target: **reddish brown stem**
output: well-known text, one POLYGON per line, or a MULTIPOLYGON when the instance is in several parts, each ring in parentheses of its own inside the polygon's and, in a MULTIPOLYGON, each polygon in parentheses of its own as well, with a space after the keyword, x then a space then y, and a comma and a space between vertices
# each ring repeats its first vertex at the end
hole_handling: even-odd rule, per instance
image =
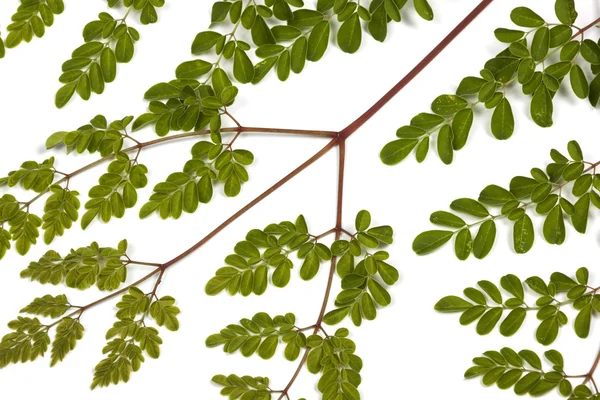
POLYGON ((584 27, 580 29, 573 35, 572 39, 590 29, 596 25, 600 24, 600 18, 598 18, 592 22, 584 27))
POLYGON ((327 236, 332 233, 336 232, 337 229, 335 228, 333 228, 319 235, 312 237, 316 240, 320 239, 327 236))
MULTIPOLYGON (((336 225, 335 229, 336 235, 336 240, 339 240, 342 232, 344 179, 345 159, 345 143, 347 138, 355 132, 365 123, 378 112, 428 65, 494 0, 484 0, 445 38, 412 70, 397 84, 369 109, 347 127, 340 132, 339 153, 339 165, 336 225)), ((313 334, 317 334, 321 330, 323 321, 331 293, 332 285, 335 274, 336 262, 336 256, 332 257, 326 289, 321 308, 313 334)), ((289 391, 299 375, 308 358, 309 350, 307 349, 304 353, 302 358, 294 374, 286 387, 281 393, 280 400, 288 396, 289 391)))
MULTIPOLYGON (((340 237, 342 232, 344 172, 345 162, 345 140, 355 132, 381 109, 428 65, 494 0, 484 0, 455 28, 414 68, 377 102, 362 115, 340 132, 319 131, 242 127, 221 129, 225 132, 253 132, 295 134, 330 137, 334 138, 316 154, 249 203, 229 218, 190 248, 166 263, 162 264, 156 269, 136 282, 124 288, 75 311, 82 313, 86 310, 109 299, 126 292, 130 287, 139 285, 154 275, 159 274, 153 293, 154 295, 166 270, 180 261, 198 249, 241 216, 322 157, 335 147, 339 145, 339 165, 337 207, 335 232, 337 241, 340 237)), ((314 326, 314 335, 322 330, 323 320, 331 292, 336 264, 336 257, 332 257, 326 290, 317 322, 314 326)), ((138 144, 123 151, 129 152, 177 139, 207 134, 211 131, 202 131, 182 134, 138 144)), ((305 351, 301 361, 287 387, 283 390, 280 399, 288 396, 288 392, 301 371, 308 357, 308 351, 305 351)), ((78 170, 57 182, 60 183, 65 180, 112 158, 108 156, 78 170)), ((27 204, 27 206, 40 197, 40 195, 27 204)))
MULTIPOLYGON (((345 161, 345 141, 340 141, 339 146, 338 183, 337 200, 336 226, 333 230, 335 233, 335 240, 339 240, 341 233, 342 226, 343 206, 344 177, 345 161)), ((323 321, 331 291, 335 271, 336 261, 335 255, 331 261, 326 289, 320 312, 317 321, 313 327, 313 334, 317 334, 321 330, 323 321)), ((286 387, 281 393, 280 400, 288 396, 290 390, 300 373, 308 358, 309 350, 306 349, 298 366, 294 374, 286 387)))
POLYGON ((585 384, 589 382, 593 379, 593 376, 600 363, 600 351, 599 351, 590 370, 585 376, 585 380, 584 380, 583 384, 585 384))
MULTIPOLYGON (((222 128, 220 132, 236 132, 238 135, 243 132, 250 133, 284 134, 291 135, 302 135, 335 138, 339 133, 330 131, 291 129, 266 128, 260 127, 235 127, 233 128, 222 128)), ((142 149, 177 140, 210 134, 210 130, 202 130, 191 132, 169 136, 152 140, 146 142, 142 142, 121 151, 128 153, 135 151, 139 151, 142 149)), ((61 184, 68 181, 72 178, 97 166, 115 158, 114 154, 110 154, 84 166, 77 170, 67 174, 60 173, 65 176, 53 184, 61 184)), ((23 203, 22 209, 26 208, 50 191, 47 190, 33 197, 30 201, 23 203)))
MULTIPOLYGON (((77 310, 66 316, 63 318, 68 318, 73 316, 78 313, 82 314, 87 310, 96 306, 110 299, 120 295, 128 291, 132 287, 138 286, 157 274, 162 273, 164 269, 160 267, 155 269, 151 272, 132 284, 108 295, 89 304, 78 308, 77 310)), ((50 328, 58 324, 63 319, 61 318, 56 321, 47 327, 50 328)))

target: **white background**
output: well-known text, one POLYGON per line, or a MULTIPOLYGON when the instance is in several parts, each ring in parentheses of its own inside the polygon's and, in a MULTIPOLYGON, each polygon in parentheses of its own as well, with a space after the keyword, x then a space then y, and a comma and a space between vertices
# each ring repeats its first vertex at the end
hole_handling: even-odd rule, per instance
MULTIPOLYGON (((498 282, 502 274, 514 273, 524 278, 536 274, 546 278, 555 270, 571 273, 584 264, 592 270, 592 281, 598 285, 598 220, 594 214, 586 236, 570 231, 566 243, 559 247, 548 245, 539 236, 531 253, 517 256, 511 251, 511 227, 501 221, 495 247, 487 260, 456 261, 450 244, 431 256, 417 257, 410 248, 415 235, 431 228, 428 215, 459 197, 475 197, 487 183, 507 185, 511 176, 526 174, 532 166, 545 166, 552 146, 564 150, 568 141, 577 138, 591 162, 599 158, 598 112, 566 90, 556 97, 555 127, 544 130, 534 125, 527 116, 528 106, 523 95, 511 95, 517 123, 514 138, 499 142, 488 133, 489 113, 480 110, 468 144, 451 166, 444 166, 435 155, 419 166, 412 157, 396 167, 385 167, 377 157, 382 146, 394 138, 395 129, 420 111, 427 111, 430 103, 438 94, 453 92, 462 77, 477 74, 484 62, 503 48, 493 37, 493 28, 510 25, 509 12, 524 1, 497 0, 409 86, 348 141, 344 221, 349 230, 359 209, 371 209, 376 224, 392 224, 396 232, 391 261, 401 272, 401 281, 391 289, 394 304, 380 312, 377 320, 351 330, 365 364, 361 389, 364 399, 426 398, 511 399, 515 394, 484 388, 476 381, 465 382, 462 377, 472 358, 484 351, 507 346, 545 351, 534 339, 535 316, 531 315, 518 336, 508 339, 495 332, 483 338, 476 335, 473 327, 460 327, 457 315, 438 315, 432 307, 441 296, 458 293, 482 279, 498 282)), ((326 279, 326 266, 312 282, 303 282, 296 274, 286 290, 271 288, 261 297, 206 297, 203 286, 249 229, 305 214, 314 234, 330 229, 334 222, 337 156, 333 151, 168 272, 159 294, 175 296, 182 311, 180 332, 161 331, 164 343, 160 360, 148 360, 128 384, 89 392, 94 365, 101 359, 105 332, 114 322, 114 301, 86 312, 82 320, 87 333, 64 363, 50 369, 46 358, 32 364, 11 366, 0 372, 0 385, 6 395, 72 399, 129 398, 132 394, 152 400, 174 395, 181 399, 220 398, 210 379, 217 372, 270 376, 274 388, 283 388, 297 366, 278 356, 269 361, 232 355, 203 346, 206 336, 261 310, 272 314, 294 312, 300 325, 312 325, 317 317, 326 279)), ((107 7, 103 1, 68 1, 66 9, 45 36, 8 53, 0 65, 0 125, 1 143, 0 170, 4 175, 25 160, 48 157, 42 146, 47 136, 56 131, 75 129, 100 112, 112 120, 145 112, 144 91, 156 82, 170 79, 177 64, 190 58, 189 46, 196 33, 208 27, 211 1, 176 0, 160 10, 160 23, 140 28, 141 36, 133 63, 119 66, 117 81, 86 103, 77 98, 61 111, 52 105, 61 64, 81 42, 81 28, 107 7)), ((437 19, 429 24, 407 10, 402 24, 392 24, 389 40, 382 45, 366 37, 359 53, 351 56, 331 47, 324 59, 283 84, 272 76, 256 87, 243 86, 232 112, 243 125, 340 130, 365 110, 403 76, 477 4, 477 0, 433 0, 437 19)), ((217 225, 321 148, 324 140, 248 134, 240 139, 238 145, 254 152, 257 162, 250 169, 251 179, 238 198, 228 199, 219 193, 211 204, 177 221, 161 221, 155 217, 140 221, 135 210, 106 226, 96 222, 84 232, 77 226, 50 247, 63 253, 96 240, 111 247, 123 238, 129 239, 132 259, 165 262, 193 244, 217 225)), ((83 304, 101 296, 95 289, 80 293, 63 287, 45 287, 19 279, 18 272, 48 249, 40 244, 24 258, 11 251, 0 263, 0 322, 14 319, 21 307, 40 295, 67 293, 72 303, 83 304)), ((193 140, 143 151, 142 160, 150 169, 150 185, 140 193, 140 202, 150 196, 152 185, 183 166, 193 140)), ((564 328, 554 346, 565 354, 567 371, 572 374, 586 373, 597 352, 600 331, 595 323, 589 340, 579 340, 570 327, 564 328)), ((291 392, 292 398, 317 399, 316 378, 304 370, 291 392)), ((600 13, 597 1, 578 0, 581 26, 588 23, 600 13)), ((69 171, 87 163, 90 158, 58 154, 57 169, 69 171)), ((103 171, 103 166, 71 182, 84 195, 103 171)), ((554 20, 552 0, 525 2, 549 20, 554 20)), ((18 1, 0 1, 0 21, 6 24, 18 1)), ((154 136, 148 129, 137 136, 144 140, 154 136)), ((130 274, 130 280, 144 272, 142 268, 130 274)))

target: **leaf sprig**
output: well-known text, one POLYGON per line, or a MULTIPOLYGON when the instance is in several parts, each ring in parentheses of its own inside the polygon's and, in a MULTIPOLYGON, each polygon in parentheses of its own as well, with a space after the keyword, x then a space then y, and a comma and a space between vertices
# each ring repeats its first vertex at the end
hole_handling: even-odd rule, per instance
POLYGON ((0 58, 3 58, 5 54, 5 48, 13 49, 23 42, 30 42, 34 36, 40 38, 44 36, 47 27, 51 27, 54 23, 55 15, 60 15, 64 10, 64 4, 63 0, 20 0, 20 4, 16 11, 11 18, 11 22, 7 27, 8 34, 6 37, 5 43, 0 37, 0 58))
MULTIPOLYGON (((307 60, 315 62, 321 59, 328 47, 335 16, 340 23, 337 35, 337 43, 344 52, 353 53, 359 49, 362 41, 362 20, 375 40, 384 41, 387 35, 387 24, 391 21, 400 21, 400 11, 406 4, 408 0, 372 0, 367 8, 353 1, 318 0, 316 10, 304 6, 304 0, 267 0, 262 5, 253 0, 216 1, 212 7, 211 21, 216 24, 229 25, 230 31, 225 34, 212 30, 199 32, 192 45, 192 53, 203 57, 184 62, 177 67, 175 80, 156 84, 146 92, 145 99, 150 101, 149 112, 140 117, 136 125, 154 124, 157 135, 164 136, 171 131, 201 129, 217 114, 215 110, 230 105, 237 94, 237 89, 231 83, 232 75, 240 84, 259 83, 273 68, 281 81, 287 80, 291 72, 300 73, 304 69, 307 60), (250 34, 252 44, 240 39, 243 28, 250 34), (253 62, 249 54, 252 50, 261 61, 253 62), (231 60, 231 71, 227 71, 226 60, 231 60), (213 62, 209 56, 214 51, 213 62)), ((433 11, 426 0, 415 0, 415 8, 422 17, 428 20, 433 19, 433 11)))
MULTIPOLYGON (((135 50, 135 42, 140 41, 140 35, 137 29, 127 25, 126 19, 132 11, 138 11, 140 22, 145 25, 157 22, 158 18, 156 8, 165 5, 165 0, 123 0, 123 5, 128 10, 122 18, 115 18, 107 12, 102 12, 98 15, 98 19, 90 22, 83 28, 83 38, 85 43, 73 51, 71 59, 62 64, 62 74, 58 79, 64 85, 57 92, 55 98, 55 107, 62 108, 67 104, 76 92, 83 100, 89 100, 92 93, 103 94, 106 83, 112 82, 116 79, 118 63, 129 63, 133 58, 135 50)), ((121 0, 107 0, 109 7, 114 7, 121 3, 121 0)))
MULTIPOLYGON (((354 354, 356 345, 348 338, 349 332, 341 328, 332 337, 325 332, 323 324, 327 322, 338 323, 353 310, 359 310, 360 319, 374 319, 375 301, 383 307, 392 301, 380 281, 390 285, 398 280, 398 271, 384 262, 390 256, 379 247, 392 242, 393 230, 387 226, 372 228, 370 213, 363 211, 357 216, 355 224, 357 233, 352 234, 342 228, 345 140, 352 134, 393 96, 403 88, 399 84, 372 108, 340 132, 309 131, 286 129, 280 131, 292 134, 312 134, 332 139, 320 151, 244 207, 189 249, 166 263, 135 262, 126 257, 127 263, 153 267, 149 273, 133 284, 111 291, 108 295, 82 307, 72 306, 67 309, 65 318, 77 320, 88 309, 120 295, 126 294, 119 306, 118 320, 107 336, 110 341, 105 350, 108 357, 97 366, 93 386, 97 387, 129 380, 131 372, 139 369, 146 356, 152 357, 161 341, 155 331, 139 334, 148 313, 161 326, 176 328, 179 310, 171 297, 157 298, 156 291, 166 270, 189 255, 254 206, 334 148, 339 148, 338 205, 336 226, 316 239, 331 234, 335 236, 327 284, 322 307, 316 322, 306 328, 295 328, 285 334, 295 335, 294 346, 290 346, 289 353, 295 357, 296 347, 303 344, 302 332, 313 330, 313 335, 306 337, 305 356, 301 358, 297 371, 283 390, 270 390, 268 380, 245 377, 241 383, 234 374, 216 382, 227 388, 226 395, 251 398, 279 395, 279 399, 290 398, 289 391, 300 371, 306 364, 311 372, 323 372, 318 387, 324 398, 361 398, 358 389, 362 362, 354 354), (342 290, 358 289, 361 293, 351 296, 352 304, 336 299, 334 314, 328 314, 327 310, 336 270, 342 276, 342 290), (149 293, 134 289, 151 278, 156 278, 154 289, 149 293), (372 307, 366 313, 363 309, 370 300, 372 307), (338 257, 346 261, 338 268, 338 257), (360 258, 358 264, 354 265, 354 258, 360 258), (351 287, 345 288, 344 278, 351 287), (349 240, 340 239, 345 233, 349 240), (150 342, 141 342, 148 337, 150 342)), ((149 124, 158 125, 160 135, 166 135, 171 130, 188 131, 197 127, 211 126, 209 130, 173 136, 156 140, 151 143, 161 143, 175 138, 223 132, 228 128, 220 129, 221 117, 225 115, 231 118, 238 126, 228 131, 238 134, 249 131, 276 132, 281 130, 262 128, 245 128, 233 120, 228 110, 237 92, 226 73, 220 68, 215 68, 211 74, 210 85, 191 82, 174 82, 154 87, 150 113, 143 115, 133 122, 135 130, 149 124)), ((411 76, 419 72, 491 2, 486 0, 462 21, 453 32, 416 67, 411 76)), ((130 148, 116 150, 107 144, 105 160, 114 159, 120 152, 127 153, 140 150, 151 144, 137 142, 126 133, 126 138, 137 143, 130 148)), ((32 331, 36 331, 36 323, 45 331, 61 323, 56 321, 47 325, 34 321, 32 331)), ((428 11, 427 2, 416 0, 415 5, 419 12, 428 11)), ((82 141, 82 152, 90 148, 90 142, 82 141)), ((59 135, 53 138, 54 144, 65 143, 59 135)), ((75 174, 65 174, 61 183, 67 182, 75 174)), ((71 145, 79 142, 81 131, 73 134, 76 139, 71 145)), ((115 135, 109 139, 120 147, 119 140, 115 135)), ((391 2, 387 1, 382 3, 387 13, 391 2)), ((356 43, 353 32, 349 44, 356 43)), ((93 132, 109 129, 94 127, 93 132)), ((77 332, 68 337, 80 337, 77 332)))
POLYGON ((549 153, 553 161, 546 166, 545 172, 539 168, 533 168, 530 172, 531 177, 521 176, 514 177, 511 181, 508 189, 495 185, 490 185, 483 189, 478 199, 462 198, 453 201, 450 206, 453 212, 438 211, 431 214, 430 221, 435 224, 456 230, 432 230, 418 234, 413 243, 413 250, 420 255, 431 253, 455 237, 455 255, 461 260, 467 259, 471 253, 478 259, 486 257, 494 246, 496 235, 496 221, 505 218, 513 222, 513 248, 517 254, 527 253, 534 244, 535 230, 532 220, 528 213, 544 216, 543 237, 550 244, 561 245, 565 241, 567 228, 564 220, 569 219, 577 232, 586 233, 591 207, 600 208, 600 178, 597 174, 596 169, 600 163, 585 161, 581 147, 575 140, 568 143, 568 157, 554 149, 549 153), (474 222, 468 223, 455 213, 465 214, 475 218, 474 222), (480 226, 474 240, 470 229, 480 226), (491 208, 499 209, 500 213, 490 212, 491 208))
POLYGON ((289 390, 304 364, 312 374, 322 373, 317 387, 325 399, 336 398, 361 399, 357 388, 361 382, 362 360, 354 354, 356 346, 348 337, 349 331, 344 328, 338 329, 334 336, 329 336, 325 330, 323 324, 332 325, 340 323, 346 316, 351 315, 354 325, 360 326, 363 319, 374 320, 377 314, 377 306, 385 307, 391 303, 391 297, 379 281, 392 285, 397 282, 399 275, 396 269, 383 261, 389 257, 388 253, 382 250, 369 254, 380 246, 393 243, 393 230, 390 226, 371 227, 371 214, 365 210, 358 212, 355 222, 357 233, 352 234, 338 227, 320 235, 310 235, 305 218, 299 215, 295 223, 287 221, 269 225, 263 230, 255 229, 249 232, 245 240, 235 245, 235 254, 228 256, 225 261, 229 266, 221 268, 208 283, 206 289, 207 293, 213 295, 227 289, 231 295, 239 292, 243 295, 262 294, 268 285, 269 267, 274 268, 271 279, 275 286, 285 287, 290 279, 290 273, 293 263, 288 257, 291 252, 298 252, 298 257, 305 259, 299 273, 304 280, 311 280, 317 275, 321 261, 331 261, 330 276, 321 312, 315 324, 302 328, 297 325, 295 315, 290 313, 273 317, 262 311, 250 319, 244 318, 237 324, 232 324, 207 338, 206 343, 209 347, 223 346, 225 353, 239 352, 247 358, 255 354, 264 359, 271 359, 275 354, 280 343, 285 343, 284 357, 289 361, 296 361, 304 350, 304 355, 294 377, 284 390, 272 390, 267 383, 252 384, 246 379, 226 378, 222 375, 214 376, 213 381, 224 387, 220 394, 234 397, 244 395, 248 397, 271 399, 273 394, 279 394, 279 399, 289 398, 289 390), (342 289, 335 301, 336 309, 326 313, 327 304, 336 268, 341 279, 342 289), (335 231, 336 239, 329 248, 318 241, 335 231), (340 233, 347 234, 351 240, 340 240, 340 233), (362 256, 362 260, 355 266, 355 257, 362 256), (309 336, 305 331, 313 331, 309 336))
POLYGON ((529 312, 535 312, 540 324, 536 331, 537 341, 544 345, 551 345, 558 336, 561 327, 567 325, 569 320, 563 309, 569 306, 578 311, 574 323, 574 330, 579 338, 588 338, 592 321, 600 307, 600 297, 597 293, 600 288, 589 286, 589 272, 587 268, 579 268, 574 279, 560 272, 553 273, 548 283, 536 276, 530 277, 523 282, 516 275, 510 274, 501 278, 500 287, 511 296, 505 299, 499 287, 490 281, 478 281, 479 288, 470 287, 465 289, 463 293, 466 299, 456 296, 448 296, 441 299, 435 306, 436 311, 446 313, 461 313, 460 322, 464 326, 477 322, 476 332, 481 335, 485 335, 493 331, 498 324, 500 333, 507 338, 513 335, 521 328, 529 312), (536 297, 534 305, 528 305, 526 296, 530 292, 536 297), (500 323, 506 312, 504 320, 500 323))
POLYGON ((541 396, 557 389, 560 395, 572 399, 596 400, 598 397, 586 383, 588 382, 587 375, 579 376, 569 376, 564 371, 564 360, 562 354, 556 350, 549 350, 544 353, 544 358, 552 365, 552 369, 544 371, 542 361, 538 354, 530 350, 522 350, 518 352, 507 347, 497 351, 486 351, 482 357, 477 357, 473 359, 474 366, 468 369, 464 375, 466 379, 481 377, 482 383, 486 386, 496 385, 499 389, 506 390, 512 388, 515 394, 520 395, 528 394, 534 397, 541 396), (571 380, 585 378, 584 383, 574 386, 571 380))
POLYGON ((510 13, 511 20, 518 26, 527 30, 499 28, 495 32, 496 39, 510 45, 495 57, 487 61, 479 76, 471 76, 464 78, 459 85, 455 94, 445 94, 438 97, 431 104, 431 112, 420 113, 411 120, 409 125, 400 127, 397 131, 397 139, 387 144, 381 151, 381 160, 388 165, 398 164, 414 151, 417 161, 422 162, 427 157, 433 138, 437 136, 437 153, 443 164, 450 164, 454 158, 454 153, 466 146, 475 116, 474 110, 481 104, 493 111, 491 119, 491 131, 496 139, 503 140, 510 138, 515 130, 514 114, 508 96, 508 89, 520 83, 523 94, 531 98, 530 114, 534 122, 541 127, 550 127, 553 123, 554 98, 568 76, 572 91, 578 98, 587 99, 595 108, 600 100, 600 44, 584 35, 600 21, 600 17, 585 27, 574 26, 578 15, 573 0, 557 0, 555 9, 559 23, 550 23, 527 7, 517 7, 510 13))
MULTIPOLYGON (((435 306, 436 310, 443 313, 461 313, 460 321, 461 325, 468 325, 477 321, 476 332, 481 335, 489 334, 502 319, 504 313, 509 312, 500 325, 500 333, 506 337, 514 335, 521 327, 529 312, 535 312, 540 323, 536 331, 536 339, 541 344, 547 346, 553 343, 559 334, 560 328, 568 323, 568 317, 562 310, 569 305, 578 312, 573 325, 576 334, 581 338, 587 338, 590 332, 591 324, 598 311, 598 289, 589 284, 589 272, 587 268, 579 268, 573 278, 561 272, 553 273, 548 282, 535 275, 523 281, 515 275, 510 274, 501 278, 499 286, 487 280, 478 281, 478 288, 470 287, 463 290, 464 297, 454 296, 445 296, 435 306), (527 305, 531 294, 535 299, 535 305, 527 305), (505 299, 506 294, 511 295, 505 299)), ((528 394, 535 397, 546 394, 556 389, 564 397, 571 399, 581 399, 596 400, 600 395, 594 376, 595 371, 600 363, 600 352, 589 370, 586 374, 566 374, 564 367, 564 358, 558 350, 549 350, 544 353, 545 358, 552 366, 552 370, 544 370, 541 359, 534 351, 524 350, 517 352, 507 346, 499 351, 486 351, 482 357, 473 358, 473 365, 465 373, 466 380, 481 377, 484 386, 496 386, 500 389, 505 390, 512 388, 515 394, 520 395, 528 394), (583 380, 575 386, 573 380, 583 380)))
POLYGON ((293 261, 288 257, 293 253, 297 253, 298 258, 304 259, 300 271, 300 276, 305 280, 311 280, 317 275, 321 262, 331 260, 332 254, 329 248, 323 244, 318 242, 317 236, 310 234, 305 218, 301 214, 294 223, 287 221, 276 224, 269 224, 264 230, 254 229, 248 233, 245 240, 237 243, 234 249, 234 253, 225 258, 226 267, 220 268, 206 286, 206 294, 215 295, 226 289, 232 295, 239 293, 245 296, 252 294, 261 295, 266 291, 269 281, 269 275, 274 286, 281 288, 286 287, 290 280, 293 261))

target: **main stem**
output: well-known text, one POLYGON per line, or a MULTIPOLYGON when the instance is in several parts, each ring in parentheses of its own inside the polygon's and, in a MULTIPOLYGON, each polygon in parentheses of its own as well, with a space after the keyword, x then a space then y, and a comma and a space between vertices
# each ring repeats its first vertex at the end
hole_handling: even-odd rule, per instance
MULTIPOLYGON (((380 110, 396 95, 434 60, 490 3, 494 0, 484 0, 462 21, 419 63, 387 93, 362 115, 340 132, 339 155, 338 191, 337 202, 337 210, 335 232, 335 237, 338 241, 342 232, 344 179, 345 159, 345 145, 346 139, 354 133, 380 110)), ((332 257, 328 280, 320 312, 317 321, 315 325, 313 334, 317 334, 321 330, 323 321, 330 295, 335 272, 337 257, 332 257)), ((294 374, 286 387, 281 393, 279 400, 285 397, 289 399, 289 391, 299 375, 307 360, 310 351, 306 349, 300 362, 294 374)))
MULTIPOLYGON (((339 144, 338 182, 337 201, 336 224, 333 230, 335 233, 335 240, 339 240, 342 232, 343 206, 344 182, 345 158, 345 142, 343 139, 339 144)), ((316 322, 313 329, 313 334, 317 334, 322 328, 323 319, 326 311, 334 278, 337 258, 333 255, 331 262, 326 289, 321 308, 316 322)), ((303 356, 291 379, 284 389, 281 393, 279 400, 283 399, 284 397, 289 398, 289 391, 299 375, 307 360, 309 353, 309 349, 305 349, 303 356)))
MULTIPOLYGON (((134 283, 105 297, 83 307, 74 313, 84 311, 105 301, 126 292, 129 288, 139 285, 155 275, 160 274, 154 286, 154 294, 166 270, 180 261, 195 251, 248 211, 297 175, 306 169, 334 148, 339 146, 339 162, 336 225, 334 229, 336 240, 340 238, 342 231, 344 174, 345 164, 345 146, 346 140, 379 111, 445 49, 493 0, 484 0, 472 11, 420 62, 388 92, 362 115, 344 129, 339 132, 242 127, 221 129, 225 132, 254 132, 296 134, 331 137, 331 141, 317 153, 230 217, 190 248, 164 264, 158 264, 157 268, 134 283)), ((321 308, 314 329, 315 335, 321 329, 325 313, 330 296, 336 265, 336 257, 332 257, 326 289, 321 308)), ((138 144, 123 151, 130 152, 169 141, 189 137, 207 134, 211 131, 201 131, 176 135, 138 144)), ((112 156, 107 156, 76 171, 67 175, 56 183, 61 183, 95 166, 112 158, 112 156)), ((282 393, 280 398, 289 397, 287 393, 295 381, 306 361, 309 351, 305 351, 302 360, 290 382, 282 393)), ((38 195, 29 204, 42 196, 38 195)))

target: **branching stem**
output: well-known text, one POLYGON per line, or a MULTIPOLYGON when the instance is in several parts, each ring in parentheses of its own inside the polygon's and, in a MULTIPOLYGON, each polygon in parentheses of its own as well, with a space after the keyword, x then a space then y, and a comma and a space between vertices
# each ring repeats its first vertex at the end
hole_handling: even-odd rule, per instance
MULTIPOLYGON (((296 135, 303 135, 319 137, 326 137, 335 138, 338 132, 328 131, 292 129, 267 128, 259 127, 239 127, 231 128, 222 128, 221 132, 229 133, 233 132, 238 133, 260 133, 273 134, 296 135)), ((202 130, 191 132, 169 136, 145 142, 139 142, 135 145, 122 150, 124 153, 138 152, 145 148, 150 147, 169 142, 194 137, 207 135, 211 133, 210 130, 202 130)), ((70 179, 106 162, 114 159, 115 155, 112 154, 101 158, 70 173, 60 173, 64 177, 53 183, 59 185, 70 180, 70 179)), ((21 209, 26 208, 45 195, 50 190, 45 190, 37 195, 29 201, 24 203, 21 209)))
MULTIPOLYGON (((353 235, 342 228, 344 184, 344 174, 346 154, 346 140, 379 111, 397 94, 433 61, 473 20, 491 4, 494 0, 483 0, 419 63, 375 104, 348 126, 339 132, 307 130, 243 127, 226 110, 225 112, 237 126, 233 128, 222 128, 221 132, 235 132, 239 135, 244 132, 270 133, 327 137, 332 138, 321 150, 234 214, 190 248, 164 264, 129 261, 133 264, 146 265, 157 267, 137 281, 117 291, 78 309, 66 317, 80 314, 93 307, 128 291, 132 287, 137 286, 158 274, 152 293, 154 297, 166 270, 194 252, 260 202, 325 155, 335 147, 339 147, 337 207, 335 228, 315 238, 319 238, 335 232, 335 239, 339 240, 342 233, 353 235)), ((316 323, 307 330, 313 329, 314 334, 321 332, 328 336, 322 325, 330 296, 336 267, 336 256, 331 261, 326 288, 321 308, 316 323)), ((139 143, 122 151, 126 152, 140 151, 144 148, 179 139, 210 134, 210 129, 195 132, 180 134, 139 143)), ((308 358, 308 350, 305 350, 297 369, 286 387, 283 391, 272 391, 272 393, 281 393, 280 399, 289 398, 289 391, 300 373, 308 358)), ((55 183, 59 184, 115 157, 110 154, 67 175, 55 183)), ((27 207, 46 193, 41 193, 30 201, 24 204, 27 207)), ((50 328, 59 323, 60 320, 47 327, 50 328)))

